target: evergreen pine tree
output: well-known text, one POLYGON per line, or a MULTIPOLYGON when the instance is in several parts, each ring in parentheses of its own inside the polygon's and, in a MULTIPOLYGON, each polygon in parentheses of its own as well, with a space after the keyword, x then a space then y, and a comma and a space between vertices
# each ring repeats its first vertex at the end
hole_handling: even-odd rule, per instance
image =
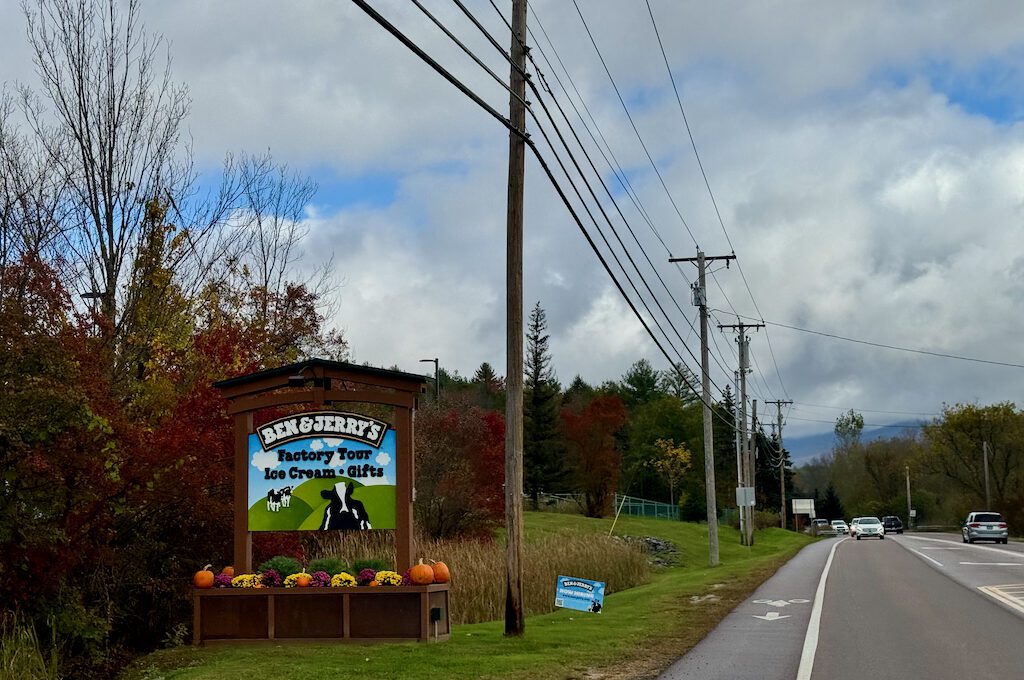
POLYGON ((559 426, 560 388, 552 368, 545 313, 538 301, 531 313, 527 329, 525 367, 523 412, 524 418, 523 448, 524 454, 524 489, 531 498, 535 509, 539 506, 539 496, 541 492, 558 492, 563 490, 568 471, 559 426))
POLYGON ((484 361, 476 371, 472 380, 474 387, 473 401, 480 407, 491 410, 498 410, 504 402, 504 381, 496 373, 492 365, 484 361))

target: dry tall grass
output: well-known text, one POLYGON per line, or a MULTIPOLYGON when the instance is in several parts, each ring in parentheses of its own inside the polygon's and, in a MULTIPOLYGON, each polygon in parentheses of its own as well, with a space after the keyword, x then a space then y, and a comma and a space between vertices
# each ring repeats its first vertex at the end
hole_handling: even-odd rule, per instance
POLYGON ((58 660, 55 650, 50 650, 48 654, 44 650, 33 627, 14 616, 8 616, 0 620, 0 680, 59 680, 61 676, 58 669, 58 660))
MULTIPOLYGON (((526 614, 548 613, 554 609, 555 583, 558 574, 605 582, 608 594, 639 585, 647 580, 649 573, 647 557, 641 549, 616 538, 595 534, 577 536, 555 535, 539 538, 526 544, 524 550, 524 593, 526 614)), ((420 540, 415 555, 445 562, 452 573, 450 619, 453 625, 503 619, 505 604, 505 546, 496 541, 442 541, 420 540)), ((318 556, 336 556, 350 563, 359 559, 380 559, 393 564, 395 557, 393 538, 389 532, 352 533, 319 538, 313 552, 318 556)))

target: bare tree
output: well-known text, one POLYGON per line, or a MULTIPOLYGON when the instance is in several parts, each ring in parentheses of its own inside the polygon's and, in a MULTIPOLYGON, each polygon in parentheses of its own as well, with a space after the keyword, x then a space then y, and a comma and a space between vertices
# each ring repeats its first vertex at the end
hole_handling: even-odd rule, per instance
POLYGON ((117 328, 126 269, 144 237, 146 202, 179 193, 189 181, 188 163, 176 159, 182 124, 190 105, 186 86, 171 82, 169 55, 158 61, 164 43, 162 37, 146 35, 140 21, 138 0, 129 0, 122 15, 119 1, 109 0, 101 4, 87 0, 38 0, 22 5, 28 24, 27 33, 41 87, 41 97, 50 107, 44 111, 27 87, 22 87, 22 105, 30 125, 68 181, 79 208, 78 228, 69 234, 68 244, 87 268, 88 284, 99 294, 101 312, 113 328, 117 328), (51 115, 55 124, 45 125, 51 115))
MULTIPOLYGON (((270 328, 281 314, 270 301, 297 297, 282 295, 291 284, 304 236, 303 211, 317 189, 313 183, 276 166, 270 156, 226 155, 221 185, 210 193, 200 193, 190 148, 183 140, 190 101, 187 87, 172 80, 168 49, 161 35, 147 33, 140 18, 140 0, 22 0, 29 43, 40 84, 39 92, 20 84, 16 101, 29 130, 24 135, 11 124, 12 98, 0 101, 0 247, 0 265, 21 250, 54 246, 67 263, 65 282, 68 289, 99 300, 97 314, 101 337, 110 344, 112 378, 131 381, 142 377, 154 335, 182 336, 194 318, 194 303, 202 293, 234 278, 263 292, 264 305, 257 313, 270 328)), ((317 301, 329 289, 328 264, 314 270, 301 282, 317 301)))

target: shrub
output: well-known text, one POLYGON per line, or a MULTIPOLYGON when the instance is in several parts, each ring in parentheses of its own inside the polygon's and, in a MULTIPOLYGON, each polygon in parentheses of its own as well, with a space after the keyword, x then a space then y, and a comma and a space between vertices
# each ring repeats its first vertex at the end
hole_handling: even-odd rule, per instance
POLYGON ((394 561, 387 561, 380 559, 370 558, 366 559, 354 560, 352 567, 352 571, 358 573, 366 570, 370 570, 375 572, 389 569, 394 565, 394 561))
POLYGON ((348 566, 346 562, 337 557, 330 556, 314 559, 309 563, 308 570, 311 573, 321 571, 331 575, 348 571, 348 566))
POLYGON ((294 558, 282 555, 278 555, 266 561, 259 566, 256 571, 262 573, 271 570, 275 571, 283 577, 302 571, 302 565, 294 558))

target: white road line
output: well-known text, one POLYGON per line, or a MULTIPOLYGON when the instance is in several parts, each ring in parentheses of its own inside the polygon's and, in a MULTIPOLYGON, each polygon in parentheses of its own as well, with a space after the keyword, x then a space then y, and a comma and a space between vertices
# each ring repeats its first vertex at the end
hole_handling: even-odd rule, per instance
POLYGON ((921 552, 911 548, 907 548, 921 557, 930 561, 942 568, 944 565, 931 557, 921 552))
POLYGON ((1021 586, 984 586, 977 588, 982 592, 996 599, 1010 607, 1024 614, 1024 602, 1008 593, 1006 589, 1015 589, 1021 586))
POLYGON ((1024 566, 1024 563, 1000 563, 970 562, 962 561, 958 563, 961 565, 974 566, 1024 566))
POLYGON ((844 538, 833 544, 823 569, 816 592, 803 647, 797 676, 795 680, 810 680, 820 631, 820 622, 825 588, 827 579, 837 546, 849 538, 844 538))
POLYGON ((1012 556, 1020 559, 1024 559, 1024 553, 993 547, 975 544, 965 544, 961 545, 946 539, 931 538, 916 536, 904 536, 911 540, 936 542, 941 543, 952 544, 959 548, 964 550, 973 549, 978 549, 1012 556))

